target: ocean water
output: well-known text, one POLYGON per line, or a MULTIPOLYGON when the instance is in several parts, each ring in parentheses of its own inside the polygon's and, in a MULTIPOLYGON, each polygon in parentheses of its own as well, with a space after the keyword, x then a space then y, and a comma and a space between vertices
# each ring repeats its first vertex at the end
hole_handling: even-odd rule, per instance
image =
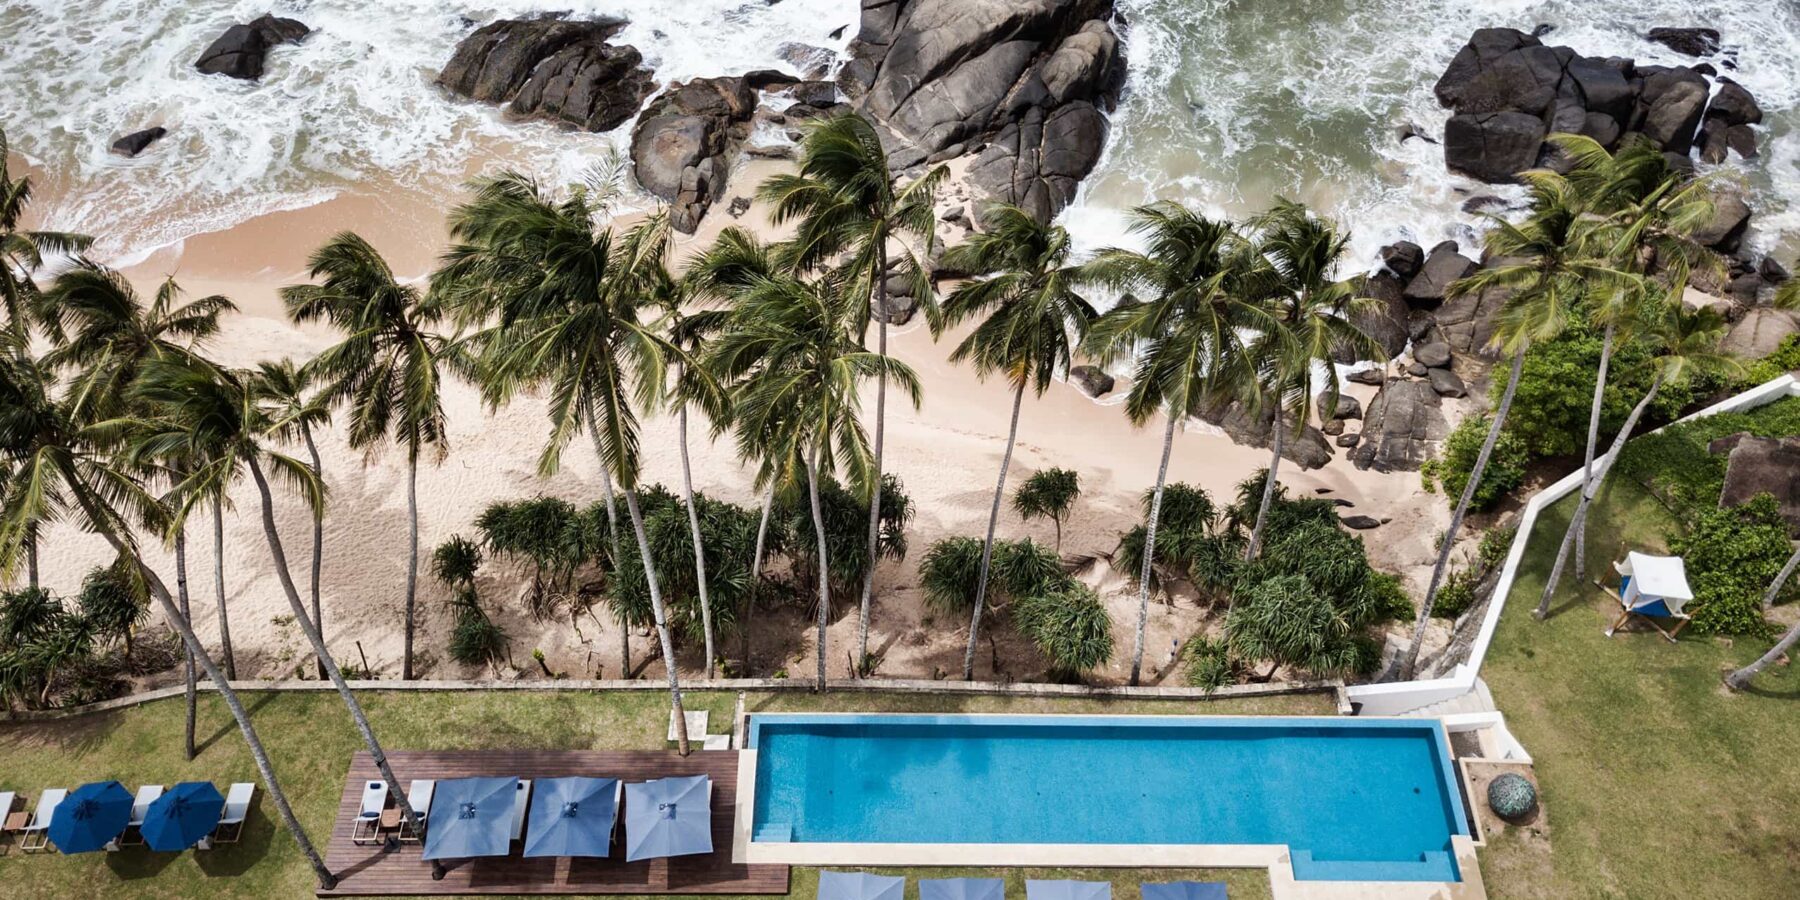
MULTIPOLYGON (((633 21, 622 38, 641 48, 663 81, 779 65, 779 47, 789 41, 841 50, 855 30, 857 0, 474 0, 468 4, 426 0, 0 0, 0 125, 37 172, 48 224, 100 234, 102 253, 117 262, 264 213, 319 203, 354 186, 435 194, 492 165, 510 165, 552 181, 574 179, 620 144, 624 132, 598 137, 545 124, 508 122, 493 108, 447 97, 430 82, 472 20, 553 10, 624 15, 633 21), (302 19, 317 31, 304 44, 276 49, 260 85, 198 75, 190 62, 227 25, 269 11, 302 19), (157 123, 173 129, 164 144, 137 161, 106 152, 115 136, 157 123)), ((1225 216, 1253 213, 1278 194, 1301 199, 1352 227, 1356 259, 1370 261, 1378 245, 1403 237, 1425 243, 1472 236, 1474 218, 1459 208, 1472 195, 1505 192, 1447 174, 1438 145, 1396 137, 1403 122, 1437 136, 1447 115, 1431 95, 1431 84, 1475 27, 1555 25, 1547 40, 1593 55, 1628 55, 1647 62, 1690 62, 1640 38, 1651 26, 1706 24, 1720 29, 1741 66, 1734 76, 1752 90, 1766 111, 1761 159, 1726 166, 1752 189, 1759 212, 1753 244, 1789 259, 1800 247, 1800 138, 1800 2, 1654 0, 1119 0, 1129 22, 1130 86, 1106 158, 1065 220, 1084 248, 1124 242, 1126 211, 1151 199, 1173 198, 1225 216)))
POLYGON ((1361 721, 1203 719, 1158 717, 862 716, 753 716, 757 768, 753 825, 765 834, 790 827, 789 841, 803 843, 1166 845, 1221 844, 1286 844, 1320 862, 1357 865, 1380 880, 1455 880, 1449 837, 1468 833, 1446 767, 1441 735, 1434 724, 1361 721), (1366 867, 1391 864, 1378 874, 1366 867))

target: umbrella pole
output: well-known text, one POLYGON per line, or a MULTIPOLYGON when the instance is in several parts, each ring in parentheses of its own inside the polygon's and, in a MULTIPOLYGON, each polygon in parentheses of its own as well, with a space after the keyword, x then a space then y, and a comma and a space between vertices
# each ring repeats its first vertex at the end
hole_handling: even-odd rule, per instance
POLYGON ((443 863, 439 861, 434 861, 431 876, 434 881, 441 881, 447 875, 447 869, 443 863))

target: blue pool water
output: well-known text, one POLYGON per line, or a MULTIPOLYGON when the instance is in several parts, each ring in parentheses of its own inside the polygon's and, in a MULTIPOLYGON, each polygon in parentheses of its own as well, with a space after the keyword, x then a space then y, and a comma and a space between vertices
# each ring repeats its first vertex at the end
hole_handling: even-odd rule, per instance
POLYGON ((1297 879, 1459 881, 1449 838, 1468 832, 1443 733, 1435 722, 1341 719, 1054 716, 773 715, 752 716, 750 746, 757 750, 753 839, 824 843, 1021 844, 1289 844, 1297 879))

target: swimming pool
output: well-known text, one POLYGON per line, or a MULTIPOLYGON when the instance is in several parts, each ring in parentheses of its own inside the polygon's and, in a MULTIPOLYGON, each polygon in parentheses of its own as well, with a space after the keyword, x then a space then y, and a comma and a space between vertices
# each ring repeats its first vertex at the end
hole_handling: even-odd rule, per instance
POLYGON ((1012 844, 1070 848, 1040 858, 1088 859, 1080 864, 1142 865, 1173 858, 1157 849, 1202 845, 1283 845, 1291 851, 1294 878, 1305 880, 1459 881, 1451 836, 1469 833, 1443 732, 1435 721, 1279 717, 802 715, 753 715, 749 741, 755 770, 750 845, 820 845, 827 860, 922 861, 946 858, 928 853, 885 854, 879 849, 987 846, 994 865, 1024 858, 1005 851, 1012 844), (877 848, 870 856, 843 852, 848 846, 877 848))

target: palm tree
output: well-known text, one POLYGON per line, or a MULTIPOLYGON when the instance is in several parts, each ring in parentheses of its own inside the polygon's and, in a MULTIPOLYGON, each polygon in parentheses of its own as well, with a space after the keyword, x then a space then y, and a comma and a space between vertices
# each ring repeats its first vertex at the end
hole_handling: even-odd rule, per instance
POLYGON ((284 287, 280 293, 294 322, 325 321, 342 331, 346 338, 308 363, 321 384, 321 399, 328 404, 347 403, 350 415, 348 436, 351 447, 371 450, 390 440, 406 449, 409 544, 404 627, 403 680, 413 679, 413 651, 419 553, 417 475, 420 454, 429 446, 440 461, 448 452, 448 436, 442 400, 441 367, 453 361, 450 340, 433 330, 442 317, 415 286, 399 283, 387 262, 366 240, 350 231, 333 238, 309 257, 310 275, 322 283, 284 287))
MULTIPOLYGON (((530 179, 510 173, 477 183, 476 198, 451 213, 454 246, 434 280, 434 290, 464 324, 495 322, 468 339, 481 355, 476 372, 488 404, 498 407, 527 386, 548 385, 551 433, 539 462, 539 475, 548 476, 559 469, 561 452, 585 423, 590 432, 608 496, 609 524, 617 529, 610 499, 614 479, 624 495, 646 577, 683 754, 689 750, 673 643, 639 505, 638 410, 650 410, 663 396, 664 371, 670 357, 686 358, 641 319, 650 300, 640 292, 664 263, 666 214, 653 215, 615 245, 612 232, 594 224, 599 210, 582 191, 560 202, 548 196, 530 179)), ((615 535, 613 561, 621 559, 615 535)))
POLYGON ((1085 267, 1090 280, 1123 291, 1138 291, 1153 298, 1143 302, 1128 296, 1092 324, 1084 347, 1105 366, 1122 359, 1133 358, 1133 377, 1124 408, 1133 425, 1140 427, 1161 411, 1167 416, 1160 464, 1151 502, 1142 567, 1138 575, 1139 605, 1130 682, 1136 684, 1140 677, 1157 528, 1175 429, 1185 417, 1202 415, 1243 380, 1244 333, 1268 333, 1276 324, 1250 296, 1247 283, 1258 265, 1253 248, 1229 222, 1214 221, 1170 202, 1135 209, 1131 228, 1146 239, 1147 250, 1105 249, 1085 267))
POLYGON ((1014 389, 1010 425, 984 541, 964 663, 964 680, 972 679, 999 515, 1016 438, 1023 397, 1028 386, 1041 398, 1057 373, 1069 369, 1074 346, 1084 338, 1096 312, 1075 290, 1083 277, 1079 267, 1069 265, 1070 239, 1064 228, 1046 224, 1016 206, 998 205, 984 214, 984 230, 946 254, 946 263, 958 271, 989 273, 989 277, 966 282, 952 293, 931 323, 934 337, 977 318, 982 320, 951 353, 951 362, 972 362, 979 377, 1000 372, 1014 389))
MULTIPOLYGON (((322 461, 313 431, 330 423, 331 411, 315 382, 316 370, 295 365, 291 359, 277 362, 263 362, 258 365, 258 379, 269 399, 275 406, 272 436, 287 443, 298 437, 306 446, 313 475, 323 481, 322 461)), ((323 517, 315 514, 312 521, 312 548, 310 578, 311 608, 314 625, 323 634, 321 586, 323 540, 323 517)), ((320 662, 317 677, 325 679, 325 670, 320 662)))
POLYGON ((254 762, 283 823, 293 835, 323 889, 335 888, 337 882, 294 813, 252 722, 229 680, 196 636, 159 576, 141 560, 130 525, 135 520, 160 524, 169 514, 126 470, 95 449, 111 441, 97 426, 79 424, 70 414, 68 403, 55 399, 47 368, 19 353, 0 353, 0 454, 15 463, 35 488, 0 521, 0 560, 15 560, 29 534, 28 524, 54 516, 65 517, 106 540, 115 552, 132 560, 165 617, 213 683, 245 739, 254 762))
MULTIPOLYGON (((1677 280, 1660 307, 1662 311, 1657 320, 1647 324, 1650 347, 1654 355, 1648 364, 1653 370, 1650 386, 1628 415, 1602 462, 1581 491, 1577 507, 1561 543, 1549 577, 1552 586, 1559 578, 1593 501, 1644 413, 1655 401, 1663 387, 1691 373, 1741 373, 1743 367, 1718 348, 1728 326, 1719 314, 1708 308, 1693 310, 1683 305, 1680 298, 1687 284, 1677 280)), ((1548 616, 1551 591, 1546 589, 1534 614, 1540 621, 1548 616)))
POLYGON ((1450 285, 1449 296, 1458 297, 1491 289, 1511 291, 1498 317, 1493 343, 1511 358, 1508 380, 1483 443, 1440 545, 1433 575, 1408 648, 1400 663, 1400 678, 1412 678, 1432 610, 1464 518, 1505 425, 1519 383, 1525 354, 1533 342, 1551 339, 1561 332, 1581 302, 1610 290, 1630 290, 1637 280, 1583 254, 1581 198, 1567 179, 1552 172, 1537 170, 1522 174, 1531 195, 1531 213, 1518 225, 1490 215, 1493 229, 1486 238, 1487 253, 1503 261, 1450 285))
POLYGON ((1022 519, 1047 518, 1052 519, 1055 529, 1055 546, 1057 553, 1061 552, 1063 519, 1081 494, 1079 474, 1071 469, 1051 468, 1035 472, 1016 490, 1013 503, 1014 510, 1022 519))
MULTIPOLYGON (((875 126, 857 112, 820 119, 807 133, 802 143, 797 173, 773 176, 761 185, 758 195, 772 206, 771 217, 777 225, 797 218, 800 224, 790 247, 794 264, 800 269, 815 270, 835 261, 854 300, 859 334, 865 335, 872 316, 877 322, 879 355, 887 357, 888 324, 884 299, 893 243, 900 244, 901 272, 909 274, 912 292, 929 308, 932 290, 924 275, 935 234, 935 198, 948 173, 946 166, 936 166, 903 187, 891 172, 888 158, 875 126)), ((882 476, 887 384, 884 373, 878 370, 872 477, 863 484, 869 495, 868 556, 871 561, 864 578, 859 609, 857 660, 865 660, 880 524, 879 488, 882 476)))
MULTIPOLYGON (((1755 676, 1770 665, 1783 658, 1800 640, 1800 622, 1796 622, 1767 653, 1747 666, 1729 673, 1725 678, 1726 685, 1733 691, 1741 691, 1747 689, 1755 676)), ((1800 557, 1800 550, 1783 570, 1784 576, 1791 573, 1800 557)), ((1785 578, 1777 581, 1770 594, 1777 593, 1785 578)))
POLYGON ((820 479, 842 471, 880 505, 881 488, 867 489, 866 480, 877 479, 865 432, 856 417, 860 409, 859 383, 884 377, 897 383, 917 408, 923 396, 915 373, 900 361, 864 350, 857 341, 858 311, 837 282, 779 275, 755 278, 739 292, 730 325, 713 342, 707 365, 720 381, 736 385, 734 408, 740 431, 759 436, 755 445, 777 472, 803 466, 818 550, 817 687, 823 691, 826 681, 826 632, 831 606, 827 538, 820 498, 820 479))
POLYGON ((73 256, 82 253, 92 244, 92 238, 84 235, 62 232, 25 230, 20 227, 31 198, 32 188, 28 177, 13 178, 8 168, 11 156, 4 130, 0 128, 0 310, 6 314, 6 320, 0 327, 23 337, 41 308, 41 294, 32 276, 45 264, 46 257, 73 256))
POLYGON ((1302 205, 1280 198, 1258 222, 1258 251, 1266 262, 1270 305, 1276 326, 1258 337, 1250 351, 1253 366, 1262 371, 1261 385, 1271 407, 1271 462, 1264 480, 1264 492, 1245 552, 1245 560, 1256 559, 1278 480, 1287 417, 1291 417, 1296 434, 1304 428, 1312 412, 1314 382, 1322 382, 1324 402, 1335 408, 1342 387, 1332 358, 1336 350, 1350 349, 1357 358, 1383 359, 1385 354, 1380 344, 1352 323, 1358 315, 1368 312, 1378 301, 1356 297, 1351 283, 1332 279, 1350 239, 1330 221, 1313 217, 1302 205))
POLYGON ((343 677, 298 593, 275 521, 273 498, 265 468, 293 486, 317 515, 324 504, 325 488, 308 465, 265 446, 276 426, 269 394, 254 372, 228 372, 195 360, 155 359, 146 364, 132 387, 132 399, 144 403, 152 415, 142 422, 131 452, 153 458, 173 456, 207 460, 174 493, 186 501, 175 508, 169 524, 177 528, 200 496, 218 491, 246 470, 259 495, 263 530, 276 574, 296 622, 343 700, 377 767, 415 833, 424 833, 359 703, 343 677))

